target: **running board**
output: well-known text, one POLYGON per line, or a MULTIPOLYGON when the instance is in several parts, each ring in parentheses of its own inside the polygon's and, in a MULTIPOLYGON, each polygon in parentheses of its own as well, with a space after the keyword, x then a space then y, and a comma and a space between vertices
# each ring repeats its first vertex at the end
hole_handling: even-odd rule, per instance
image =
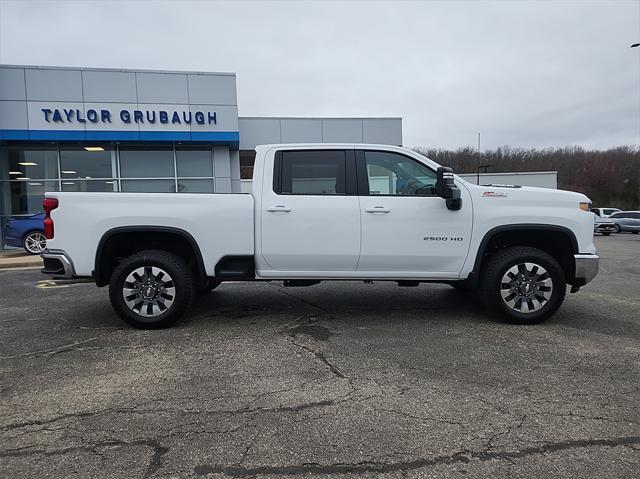
POLYGON ((283 285, 286 287, 306 287, 316 285, 314 284, 318 284, 321 282, 318 280, 306 280, 302 279, 300 280, 284 280, 283 285))

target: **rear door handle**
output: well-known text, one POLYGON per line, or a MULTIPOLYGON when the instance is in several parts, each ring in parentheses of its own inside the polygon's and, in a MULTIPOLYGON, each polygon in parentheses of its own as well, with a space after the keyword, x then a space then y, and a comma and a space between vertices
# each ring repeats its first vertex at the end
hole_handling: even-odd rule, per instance
POLYGON ((365 212, 372 213, 389 213, 390 211, 391 210, 383 206, 376 206, 372 208, 367 208, 366 207, 365 212))
POLYGON ((290 212, 291 210, 291 208, 285 205, 276 205, 267 208, 267 211, 272 212, 290 212))

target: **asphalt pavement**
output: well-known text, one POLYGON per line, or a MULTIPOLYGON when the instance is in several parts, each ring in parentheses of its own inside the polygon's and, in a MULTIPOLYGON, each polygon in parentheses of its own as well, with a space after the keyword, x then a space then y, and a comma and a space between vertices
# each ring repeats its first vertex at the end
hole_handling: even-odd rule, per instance
POLYGON ((0 271, 0 477, 14 478, 351 477, 589 477, 640 477, 640 235, 623 234, 596 238, 602 259, 599 276, 579 293, 569 295, 556 317, 538 326, 508 326, 488 316, 472 298, 443 284, 401 289, 391 282, 374 284, 330 282, 307 288, 285 288, 279 283, 227 283, 199 301, 188 319, 165 331, 142 331, 129 328, 114 315, 105 289, 86 284, 55 283, 34 270, 0 271))

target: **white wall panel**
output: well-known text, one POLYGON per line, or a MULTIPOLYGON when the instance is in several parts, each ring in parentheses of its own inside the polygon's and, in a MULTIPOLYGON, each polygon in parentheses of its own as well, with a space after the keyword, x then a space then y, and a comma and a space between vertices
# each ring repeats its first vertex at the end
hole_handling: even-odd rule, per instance
POLYGON ((83 100, 81 71, 77 69, 75 70, 67 69, 25 68, 26 82, 26 92, 27 100, 31 101, 80 102, 83 100))
POLYGON ((88 70, 82 72, 83 84, 83 97, 85 102, 126 103, 137 103, 136 80, 135 72, 109 71, 98 71, 88 70))
POLYGON ((26 101, 26 96, 25 81, 24 70, 20 68, 10 68, 0 67, 0 100, 18 100, 26 101))
POLYGON ((354 143, 363 143, 363 128, 362 119, 322 119, 323 139, 322 137, 323 142, 354 143))

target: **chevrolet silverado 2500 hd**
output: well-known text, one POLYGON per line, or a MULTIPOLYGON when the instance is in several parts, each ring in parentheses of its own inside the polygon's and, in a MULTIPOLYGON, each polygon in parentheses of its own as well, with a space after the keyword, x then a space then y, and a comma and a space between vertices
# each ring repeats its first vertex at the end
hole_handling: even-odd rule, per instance
POLYGON ((122 319, 134 327, 155 328, 171 325, 185 313, 198 292, 210 291, 224 281, 282 280, 286 286, 308 286, 323 280, 372 280, 397 282, 399 286, 415 286, 423 282, 446 283, 463 290, 476 290, 488 309, 511 322, 526 324, 540 323, 558 311, 569 284, 573 293, 596 276, 599 261, 593 241, 593 218, 588 197, 574 192, 513 186, 478 186, 467 182, 422 155, 405 148, 379 145, 319 144, 261 145, 256 150, 252 194, 90 193, 47 193, 44 201, 46 246, 43 272, 56 277, 91 277, 99 287, 108 285, 111 304, 122 319))

